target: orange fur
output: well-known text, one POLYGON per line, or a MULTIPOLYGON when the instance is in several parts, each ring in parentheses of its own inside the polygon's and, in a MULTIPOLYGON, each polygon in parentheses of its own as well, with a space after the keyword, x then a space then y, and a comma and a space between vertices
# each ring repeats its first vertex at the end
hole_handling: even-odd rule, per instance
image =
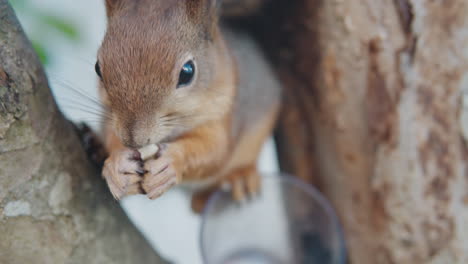
MULTIPOLYGON (((141 0, 137 1, 123 0, 105 0, 109 21, 106 35, 98 55, 102 76, 100 91, 103 102, 108 106, 113 120, 105 125, 106 146, 111 155, 122 149, 138 148, 148 144, 163 144, 167 147, 152 160, 143 164, 141 169, 147 171, 141 179, 142 190, 151 198, 157 198, 176 183, 192 184, 208 188, 226 181, 233 183, 235 198, 242 199, 245 190, 250 193, 258 189, 259 183, 255 166, 261 147, 273 128, 279 105, 279 86, 273 74, 255 46, 248 38, 221 29, 218 24, 217 0, 141 0), (196 77, 188 87, 176 88, 180 67, 189 57, 196 64, 196 77)), ((126 175, 118 165, 111 162, 122 159, 115 157, 107 164, 113 167, 116 175, 104 175, 108 181, 124 182, 126 175)), ((137 171, 130 172, 133 176, 137 171)))

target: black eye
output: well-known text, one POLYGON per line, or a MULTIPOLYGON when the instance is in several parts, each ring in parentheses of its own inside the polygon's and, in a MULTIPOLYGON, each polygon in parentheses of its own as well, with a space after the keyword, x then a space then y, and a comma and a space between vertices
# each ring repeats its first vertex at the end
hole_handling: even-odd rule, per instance
POLYGON ((184 86, 189 85, 192 81, 195 74, 195 66, 192 60, 190 60, 184 64, 180 72, 179 77, 178 85, 177 86, 178 88, 184 86))
POLYGON ((96 74, 102 79, 102 76, 100 67, 99 62, 96 62, 95 67, 96 74))

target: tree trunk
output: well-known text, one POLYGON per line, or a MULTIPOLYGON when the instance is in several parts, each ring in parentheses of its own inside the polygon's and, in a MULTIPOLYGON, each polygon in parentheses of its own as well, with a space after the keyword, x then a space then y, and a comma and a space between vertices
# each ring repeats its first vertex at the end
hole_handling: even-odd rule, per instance
POLYGON ((402 0, 389 1, 379 0, 340 1, 336 0, 309 0, 283 1, 277 0, 266 9, 256 24, 270 29, 257 31, 259 38, 278 69, 285 86, 285 104, 278 133, 280 156, 283 168, 317 185, 331 200, 338 212, 345 227, 351 262, 356 264, 397 263, 468 263, 468 170, 467 166, 468 152, 460 121, 463 117, 463 94, 468 87, 468 2, 463 0, 444 1, 402 0))
POLYGON ((31 48, 6 0, 0 0, 0 248, 0 263, 154 263, 164 263, 130 222, 118 204, 112 198, 97 170, 90 165, 72 127, 58 111, 47 85, 46 78, 37 58, 31 48))

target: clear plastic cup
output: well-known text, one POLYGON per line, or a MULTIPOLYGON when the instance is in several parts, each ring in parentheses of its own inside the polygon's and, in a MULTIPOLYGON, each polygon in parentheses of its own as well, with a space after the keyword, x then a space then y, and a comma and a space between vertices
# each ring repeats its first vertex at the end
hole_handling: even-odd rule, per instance
POLYGON ((289 176, 282 175, 280 176, 263 176, 261 194, 245 202, 241 203, 233 201, 229 192, 225 191, 219 191, 210 198, 203 214, 201 233, 201 249, 204 263, 210 264, 346 264, 346 249, 342 229, 336 216, 330 205, 326 200, 316 189, 309 185, 289 176))

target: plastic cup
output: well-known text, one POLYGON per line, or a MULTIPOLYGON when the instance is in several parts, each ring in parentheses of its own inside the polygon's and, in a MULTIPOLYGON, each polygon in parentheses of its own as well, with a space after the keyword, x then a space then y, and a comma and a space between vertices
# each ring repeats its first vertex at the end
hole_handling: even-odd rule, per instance
POLYGON ((211 197, 203 213, 201 233, 201 249, 204 263, 210 264, 346 264, 346 249, 342 229, 332 208, 323 196, 313 187, 297 179, 284 175, 279 176, 263 176, 260 195, 242 203, 233 201, 229 192, 220 190, 211 197))

